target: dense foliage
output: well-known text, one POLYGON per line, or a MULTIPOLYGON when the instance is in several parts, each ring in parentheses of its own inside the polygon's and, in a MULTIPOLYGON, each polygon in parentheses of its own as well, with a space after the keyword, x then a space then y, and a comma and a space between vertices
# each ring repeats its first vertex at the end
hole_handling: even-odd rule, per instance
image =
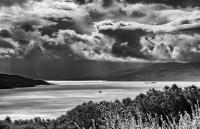
POLYGON ((193 120, 200 117, 198 111, 198 102, 200 99, 200 89, 195 86, 191 86, 184 88, 180 88, 175 84, 171 87, 165 86, 162 91, 151 89, 145 94, 139 94, 135 99, 126 98, 121 101, 117 100, 113 102, 108 102, 104 101, 97 103, 91 101, 78 106, 73 109, 69 111, 64 115, 60 117, 55 120, 43 120, 40 118, 35 118, 32 120, 21 120, 11 121, 8 116, 4 121, 0 121, 0 129, 67 129, 86 128, 94 127, 98 129, 101 128, 110 128, 108 127, 117 128, 125 128, 135 127, 136 125, 140 125, 144 127, 154 128, 151 126, 164 126, 163 123, 165 120, 166 126, 174 125, 170 123, 176 123, 178 127, 182 126, 178 123, 184 123, 185 118, 187 118, 187 124, 193 120))

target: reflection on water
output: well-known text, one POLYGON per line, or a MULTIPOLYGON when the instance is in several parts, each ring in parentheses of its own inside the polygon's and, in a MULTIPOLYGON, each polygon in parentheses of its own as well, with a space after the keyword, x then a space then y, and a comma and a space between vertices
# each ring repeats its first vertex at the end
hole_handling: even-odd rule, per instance
MULTIPOLYGON (((58 82, 50 82, 56 84, 60 85, 44 86, 29 88, 12 89, 6 90, 0 90, 0 119, 4 119, 6 116, 10 116, 13 119, 27 119, 39 116, 43 118, 55 118, 64 113, 68 110, 83 102, 91 100, 95 101, 108 100, 112 101, 112 100, 125 98, 126 97, 130 97, 134 98, 138 93, 144 93, 150 88, 162 89, 166 85, 171 85, 175 82, 159 82, 155 83, 149 82, 116 82, 94 81, 85 82, 69 81, 62 81, 58 82)), ((198 86, 200 82, 177 82, 175 83, 182 87, 194 84, 198 86)))

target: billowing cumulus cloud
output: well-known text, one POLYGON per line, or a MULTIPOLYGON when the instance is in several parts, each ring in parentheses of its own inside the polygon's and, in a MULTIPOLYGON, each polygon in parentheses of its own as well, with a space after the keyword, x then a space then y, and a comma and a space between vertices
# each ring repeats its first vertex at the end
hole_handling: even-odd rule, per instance
POLYGON ((108 35, 115 38, 115 43, 113 46, 113 51, 115 55, 123 57, 126 56, 141 58, 149 60, 168 61, 199 61, 199 57, 200 57, 199 53, 200 41, 200 37, 199 39, 200 34, 195 31, 192 31, 200 25, 198 19, 192 19, 194 20, 189 20, 188 24, 183 24, 184 20, 177 22, 174 21, 166 24, 158 25, 147 25, 130 22, 124 22, 114 23, 110 21, 105 21, 97 24, 97 27, 101 33, 108 35))
POLYGON ((138 62, 151 61, 165 62, 174 61, 178 62, 181 61, 185 62, 196 61, 200 61, 200 7, 175 7, 164 4, 144 4, 140 3, 130 4, 128 2, 121 0, 108 0, 110 1, 101 0, 85 1, 84 3, 76 2, 69 0, 32 0, 28 1, 24 0, 18 1, 16 0, 0 1, 0 58, 20 58, 63 59, 65 60, 72 59, 103 60, 112 61, 134 61, 138 62))

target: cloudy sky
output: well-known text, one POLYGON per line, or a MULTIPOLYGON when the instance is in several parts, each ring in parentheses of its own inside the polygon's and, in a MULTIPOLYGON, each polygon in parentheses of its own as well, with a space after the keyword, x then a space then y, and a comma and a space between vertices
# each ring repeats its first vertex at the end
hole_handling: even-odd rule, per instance
MULTIPOLYGON (((185 0, 183 1, 172 2, 168 1, 160 2, 134 2, 130 0, 49 0, 0 0, 0 72, 10 73, 30 76, 38 78, 51 79, 61 79, 74 78, 81 74, 86 76, 90 76, 94 74, 102 74, 115 71, 129 67, 133 68, 132 64, 143 63, 190 62, 200 62, 200 9, 198 6, 199 2, 194 0, 190 1, 185 0)), ((134 68, 141 67, 135 64, 134 68)))

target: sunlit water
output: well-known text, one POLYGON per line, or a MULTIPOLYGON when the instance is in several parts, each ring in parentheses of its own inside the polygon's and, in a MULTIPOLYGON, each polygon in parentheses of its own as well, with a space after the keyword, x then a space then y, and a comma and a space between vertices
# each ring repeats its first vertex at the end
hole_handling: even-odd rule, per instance
POLYGON ((117 82, 95 81, 51 81, 51 83, 58 84, 60 85, 43 86, 31 88, 22 88, 16 89, 0 90, 0 119, 4 119, 6 116, 10 116, 13 119, 30 119, 36 117, 41 117, 45 119, 50 118, 50 119, 55 118, 65 113, 66 111, 71 109, 77 105, 91 100, 96 102, 104 100, 112 101, 116 99, 121 99, 127 97, 133 98, 140 93, 145 93, 148 89, 153 88, 162 90, 165 85, 170 86, 175 83, 182 87, 183 87, 195 84, 195 85, 200 86, 200 82, 141 82, 117 82))

